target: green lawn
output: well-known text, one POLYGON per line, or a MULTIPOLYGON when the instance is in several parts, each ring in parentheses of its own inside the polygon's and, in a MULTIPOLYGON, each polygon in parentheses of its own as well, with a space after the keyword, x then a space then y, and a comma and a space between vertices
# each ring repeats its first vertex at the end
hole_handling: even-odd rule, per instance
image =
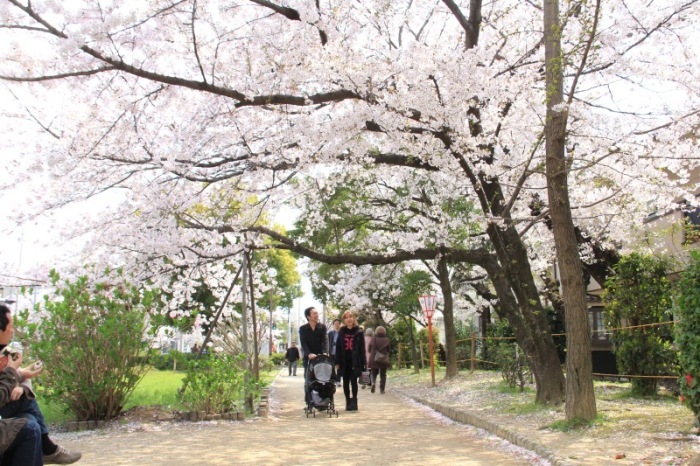
MULTIPOLYGON (((182 387, 182 383, 185 373, 173 371, 159 371, 151 368, 137 386, 125 406, 124 411, 137 406, 148 406, 159 405, 170 410, 180 410, 183 406, 179 403, 177 392, 182 387)), ((42 395, 38 394, 37 401, 38 401, 47 423, 60 423, 72 420, 72 415, 63 413, 63 407, 42 400, 42 395)), ((263 372, 260 377, 262 386, 268 386, 277 374, 278 368, 270 372, 263 372)))
MULTIPOLYGON (((169 371, 160 371, 152 369, 148 371, 144 377, 137 386, 125 406, 125 411, 135 406, 145 406, 160 405, 172 409, 180 409, 181 406, 177 398, 177 391, 182 385, 182 381, 185 375, 183 372, 169 371)), ((62 406, 46 402, 40 394, 37 398, 45 419, 49 423, 57 423, 69 421, 73 419, 71 414, 65 414, 62 406)))

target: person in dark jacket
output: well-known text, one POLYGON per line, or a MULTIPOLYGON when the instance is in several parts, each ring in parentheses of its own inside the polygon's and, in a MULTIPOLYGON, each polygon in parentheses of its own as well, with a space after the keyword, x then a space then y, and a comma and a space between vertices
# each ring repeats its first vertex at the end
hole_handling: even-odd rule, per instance
POLYGON ((296 376, 297 365, 300 358, 299 350, 296 346, 296 342, 292 342, 290 347, 286 350, 285 358, 288 362, 289 372, 289 376, 296 376))
POLYGON ((343 377, 343 388, 346 400, 346 411, 358 411, 358 406, 357 396, 358 390, 358 378, 367 366, 364 335, 362 331, 358 327, 355 314, 351 311, 346 311, 343 315, 344 326, 340 328, 336 348, 336 372, 343 377))
POLYGON ((375 331, 373 336, 369 344, 369 349, 370 355, 368 364, 371 370, 371 392, 375 394, 377 374, 380 378, 380 393, 384 395, 386 386, 386 374, 391 362, 382 362, 377 360, 377 354, 379 353, 388 356, 390 355, 390 342, 388 336, 387 338, 386 329, 382 326, 378 326, 375 331))
POLYGON ((331 359, 334 364, 335 358, 335 354, 337 343, 337 338, 341 323, 339 319, 334 319, 332 323, 332 329, 328 333, 328 340, 331 359))
POLYGON ((309 362, 315 359, 317 355, 324 354, 328 354, 328 345, 327 330, 325 325, 319 321, 319 312, 313 307, 308 307, 304 313, 308 323, 299 327, 299 339, 303 354, 304 373, 305 381, 305 403, 309 403, 310 397, 309 389, 310 383, 310 371, 308 370, 309 362))
MULTIPOLYGON (((4 466, 43 466, 43 460, 41 431, 38 423, 32 419, 22 418, 9 418, 0 420, 0 463, 4 466)), ((17 372, 20 367, 22 360, 21 353, 15 359, 10 358, 5 369, 0 372, 0 408, 10 401, 14 390, 20 385, 21 375, 17 372)))

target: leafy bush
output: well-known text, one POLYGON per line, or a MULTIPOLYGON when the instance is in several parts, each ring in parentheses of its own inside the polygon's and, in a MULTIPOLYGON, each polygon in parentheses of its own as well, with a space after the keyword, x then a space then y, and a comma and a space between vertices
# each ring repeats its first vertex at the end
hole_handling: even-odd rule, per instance
POLYGON ((46 387, 46 397, 64 405, 80 420, 109 420, 121 412, 125 403, 144 373, 143 367, 138 364, 139 355, 146 351, 148 345, 145 340, 146 314, 154 299, 154 293, 142 290, 131 284, 117 271, 113 282, 91 283, 85 275, 72 282, 68 280, 61 283, 59 274, 51 270, 50 278, 56 297, 45 296, 43 303, 36 304, 39 322, 29 322, 29 312, 25 310, 18 322, 30 344, 33 355, 44 362, 46 369, 39 378, 46 387))
POLYGON ((679 352, 680 365, 683 376, 680 381, 681 399, 685 404, 696 416, 695 423, 696 427, 700 427, 700 253, 693 250, 691 263, 687 270, 681 274, 681 279, 678 285, 675 310, 679 322, 676 326, 676 342, 679 352))
POLYGON ((180 394, 180 400, 186 408, 195 411, 204 411, 208 414, 243 411, 244 397, 250 390, 246 391, 245 380, 245 372, 240 368, 243 355, 235 357, 223 354, 197 360, 189 362, 187 371, 180 394))
POLYGON ((285 358, 285 354, 283 353, 273 353, 270 358, 272 363, 275 367, 279 367, 285 364, 286 359, 285 358))
MULTIPOLYGON (((671 343, 671 326, 642 326, 663 322, 670 316, 671 302, 671 286, 667 279, 668 265, 666 261, 650 256, 635 253, 622 258, 615 267, 615 273, 606 281, 606 290, 602 297, 605 307, 606 324, 609 328, 632 327, 614 331, 612 337, 618 369, 622 374, 646 376, 656 376, 666 373, 673 373, 676 355, 671 343)), ((642 396, 651 396, 657 393, 658 380, 652 377, 632 378, 633 389, 642 396)))
POLYGON ((493 362, 500 371, 503 378, 510 388, 518 387, 522 393, 528 378, 531 378, 531 371, 525 355, 513 337, 513 333, 511 328, 505 319, 501 319, 490 325, 487 331, 489 338, 485 341, 484 348, 484 359, 493 362))
MULTIPOLYGON (((192 353, 184 353, 174 350, 164 353, 153 354, 149 359, 150 363, 155 369, 163 371, 168 370, 178 370, 183 371, 187 368, 188 361, 196 359, 196 354, 192 353)), ((206 353, 201 357, 208 357, 206 353)))

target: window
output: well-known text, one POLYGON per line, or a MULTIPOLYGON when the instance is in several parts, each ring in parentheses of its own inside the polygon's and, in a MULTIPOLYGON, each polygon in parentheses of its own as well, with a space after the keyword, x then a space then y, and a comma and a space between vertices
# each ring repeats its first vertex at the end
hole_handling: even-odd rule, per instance
POLYGON ((608 335, 607 335, 604 323, 603 307, 597 307, 599 306, 589 308, 589 314, 588 312, 590 331, 591 329, 591 337, 593 341, 608 341, 609 339, 608 335))
POLYGON ((684 231, 685 236, 684 240, 684 244, 693 243, 700 241, 700 207, 696 207, 688 210, 684 210, 684 216, 685 220, 684 231))

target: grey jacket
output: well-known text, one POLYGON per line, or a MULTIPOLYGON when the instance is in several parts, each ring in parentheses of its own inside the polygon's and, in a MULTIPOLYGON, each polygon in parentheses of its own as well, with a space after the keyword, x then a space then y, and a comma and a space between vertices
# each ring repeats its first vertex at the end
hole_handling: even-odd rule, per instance
MULTIPOLYGON (((15 439, 17 435, 26 423, 26 419, 21 418, 0 419, 0 455, 4 453, 10 446, 15 439)), ((14 388, 19 385, 20 377, 17 371, 7 366, 0 374, 0 408, 10 401, 10 395, 14 388)))

